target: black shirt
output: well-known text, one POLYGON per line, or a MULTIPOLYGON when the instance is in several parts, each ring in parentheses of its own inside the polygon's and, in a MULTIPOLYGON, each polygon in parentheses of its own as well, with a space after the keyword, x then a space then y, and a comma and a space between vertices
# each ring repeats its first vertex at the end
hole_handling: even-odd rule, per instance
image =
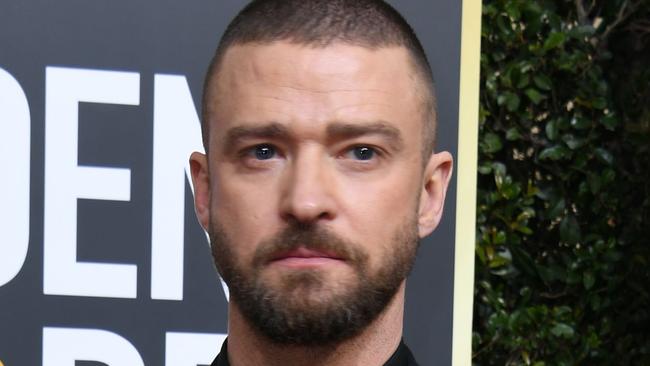
MULTIPOLYGON (((383 366, 418 366, 418 365, 409 349, 402 340, 399 345, 397 349, 389 359, 383 366)), ((230 366, 227 355, 227 339, 223 344, 221 350, 219 354, 210 366, 230 366)))

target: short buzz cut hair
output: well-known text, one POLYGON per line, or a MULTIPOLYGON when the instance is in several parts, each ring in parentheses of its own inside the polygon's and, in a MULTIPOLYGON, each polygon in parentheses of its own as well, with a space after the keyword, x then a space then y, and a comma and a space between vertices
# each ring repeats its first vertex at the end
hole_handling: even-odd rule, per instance
POLYGON ((253 0, 230 22, 209 65, 204 81, 202 100, 202 135, 205 151, 208 152, 210 115, 208 106, 213 97, 210 92, 210 85, 216 74, 227 50, 232 46, 248 44, 267 44, 277 41, 285 41, 295 44, 318 48, 323 48, 337 42, 373 49, 388 47, 404 47, 409 53, 413 68, 423 89, 423 155, 425 163, 435 146, 437 110, 433 74, 424 50, 414 31, 398 11, 382 0, 253 0))

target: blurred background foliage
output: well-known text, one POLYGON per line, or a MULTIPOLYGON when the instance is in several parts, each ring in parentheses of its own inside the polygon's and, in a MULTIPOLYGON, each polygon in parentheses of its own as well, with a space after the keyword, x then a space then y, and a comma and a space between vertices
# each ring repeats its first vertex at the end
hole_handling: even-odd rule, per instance
POLYGON ((650 365, 650 0, 483 0, 476 268, 473 346, 474 365, 650 365))

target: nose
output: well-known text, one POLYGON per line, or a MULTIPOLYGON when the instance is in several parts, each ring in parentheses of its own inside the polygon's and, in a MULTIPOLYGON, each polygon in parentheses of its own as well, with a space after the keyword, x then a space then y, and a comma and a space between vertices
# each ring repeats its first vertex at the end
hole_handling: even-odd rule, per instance
POLYGON ((283 186, 280 208, 282 218, 286 221, 292 221, 304 224, 313 224, 323 220, 333 220, 336 215, 336 207, 334 195, 335 187, 333 180, 327 166, 327 162, 314 154, 300 157, 291 162, 283 181, 283 186))

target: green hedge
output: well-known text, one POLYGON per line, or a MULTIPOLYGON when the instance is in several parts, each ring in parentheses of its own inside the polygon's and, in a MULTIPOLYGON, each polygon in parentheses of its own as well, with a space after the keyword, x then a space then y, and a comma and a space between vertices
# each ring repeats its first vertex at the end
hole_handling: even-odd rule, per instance
POLYGON ((475 299, 474 311, 473 363, 478 365, 650 365, 650 0, 568 0, 564 1, 484 0, 483 9, 475 299))

